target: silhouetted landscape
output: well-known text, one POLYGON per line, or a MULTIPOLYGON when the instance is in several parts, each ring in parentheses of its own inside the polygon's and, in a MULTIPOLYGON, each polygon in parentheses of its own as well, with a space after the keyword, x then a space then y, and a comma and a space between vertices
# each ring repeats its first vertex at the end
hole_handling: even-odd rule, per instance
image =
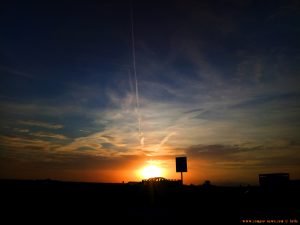
POLYGON ((55 224, 59 221, 74 222, 84 221, 84 224, 100 224, 106 220, 105 224, 222 224, 227 223, 234 224, 245 223, 249 220, 267 223, 279 223, 283 220, 285 224, 298 223, 300 210, 299 203, 299 181, 292 182, 285 186, 271 187, 256 186, 224 187, 211 185, 208 180, 202 185, 181 185, 175 182, 164 182, 114 183, 94 183, 66 182, 51 180, 1 180, 1 202, 4 209, 3 215, 12 222, 21 218, 23 222, 39 222, 41 219, 55 224))

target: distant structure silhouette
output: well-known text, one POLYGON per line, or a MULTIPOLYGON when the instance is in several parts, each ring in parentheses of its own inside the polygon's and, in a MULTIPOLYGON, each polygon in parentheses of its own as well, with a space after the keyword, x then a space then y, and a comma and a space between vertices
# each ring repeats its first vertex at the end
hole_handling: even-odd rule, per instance
POLYGON ((290 177, 288 173, 271 173, 269 174, 259 174, 259 183, 261 187, 268 188, 273 188, 284 187, 288 186, 290 181, 290 177))
POLYGON ((210 180, 205 180, 205 181, 202 186, 205 187, 211 187, 212 186, 210 180))

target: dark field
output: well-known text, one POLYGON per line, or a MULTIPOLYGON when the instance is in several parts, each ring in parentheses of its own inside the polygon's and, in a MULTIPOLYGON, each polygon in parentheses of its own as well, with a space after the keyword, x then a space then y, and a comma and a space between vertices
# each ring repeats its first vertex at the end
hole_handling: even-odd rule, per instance
POLYGON ((1 180, 1 215, 2 221, 9 221, 4 224, 32 224, 59 224, 63 223, 70 224, 74 223, 83 224, 250 224, 248 220, 252 220, 252 224, 260 222, 268 223, 291 224, 299 223, 300 208, 299 185, 292 185, 282 188, 263 189, 259 187, 228 187, 206 186, 185 186, 165 184, 154 184, 150 185, 134 184, 79 183, 73 182, 63 182, 46 180, 42 181, 29 181, 1 180))

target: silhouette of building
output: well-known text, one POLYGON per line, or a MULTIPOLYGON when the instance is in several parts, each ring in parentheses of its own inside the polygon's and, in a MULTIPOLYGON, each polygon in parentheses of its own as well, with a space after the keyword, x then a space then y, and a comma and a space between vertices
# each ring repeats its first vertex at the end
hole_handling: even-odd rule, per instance
POLYGON ((261 187, 273 188, 282 187, 288 186, 290 181, 290 178, 288 173, 272 173, 268 174, 259 174, 259 183, 261 187))

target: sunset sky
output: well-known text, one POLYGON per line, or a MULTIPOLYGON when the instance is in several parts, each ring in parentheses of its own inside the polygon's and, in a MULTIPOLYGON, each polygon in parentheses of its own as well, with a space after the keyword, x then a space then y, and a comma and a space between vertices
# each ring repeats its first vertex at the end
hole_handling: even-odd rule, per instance
POLYGON ((175 172, 175 156, 188 156, 188 172, 184 174, 185 184, 202 184, 206 179, 215 184, 258 184, 258 173, 289 172, 292 180, 300 178, 300 1, 249 1, 178 1, 133 1, 134 31, 139 108, 136 103, 136 86, 133 68, 130 11, 129 1, 106 0, 95 3, 84 1, 34 2, 26 1, 0 3, 0 178, 37 179, 51 179, 102 182, 139 181, 144 178, 143 171, 146 166, 155 166, 161 170, 161 176, 171 179, 179 179, 181 175, 175 172))

